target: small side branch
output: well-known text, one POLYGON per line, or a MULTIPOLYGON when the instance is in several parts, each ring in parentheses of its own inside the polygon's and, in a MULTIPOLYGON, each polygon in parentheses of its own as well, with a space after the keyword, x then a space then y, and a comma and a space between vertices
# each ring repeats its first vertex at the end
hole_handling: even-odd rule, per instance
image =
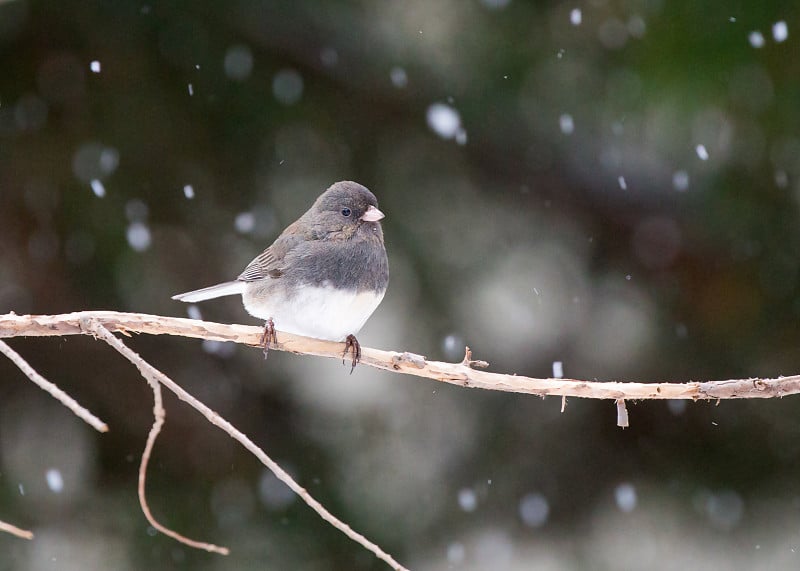
POLYGON ((87 319, 81 321, 81 327, 98 338, 105 341, 135 365, 148 383, 153 392, 154 400, 153 410, 154 422, 149 433, 144 451, 141 458, 138 479, 138 496, 141 509, 149 523, 157 530, 181 543, 191 547, 225 555, 229 554, 228 548, 205 542, 190 539, 158 522, 152 514, 146 498, 146 479, 147 469, 155 442, 165 421, 166 414, 164 409, 160 383, 155 373, 160 373, 142 358, 109 332, 105 327, 94 321, 87 319))
MULTIPOLYGON (((371 552, 397 571, 408 571, 382 549, 332 514, 302 487, 283 469, 245 435, 211 409, 196 399, 163 373, 152 366, 125 345, 100 323, 90 318, 82 318, 80 325, 82 329, 107 342, 138 368, 140 372, 154 388, 163 385, 202 414, 213 424, 220 428, 240 443, 300 497, 326 521, 371 552)), ((163 421, 163 409, 161 405, 160 390, 154 389, 154 395, 158 394, 154 408, 155 422, 151 431, 145 453, 147 458, 163 421)), ((195 547, 226 554, 228 549, 207 544, 196 544, 195 547)), ((143 483, 146 460, 144 455, 140 469, 140 498, 143 498, 143 483)), ((169 530, 165 531, 159 526, 159 530, 184 543, 191 544, 189 540, 169 530)), ((152 525, 156 526, 155 520, 151 520, 152 525)), ((145 502, 142 510, 146 508, 145 502)))
POLYGON ((103 433, 108 431, 108 426, 62 390, 39 374, 21 356, 8 345, 4 341, 0 340, 0 351, 4 354, 32 381, 55 398, 76 415, 98 431, 103 433))
POLYGON ((15 536, 23 539, 32 540, 34 536, 32 532, 2 521, 0 521, 0 532, 8 533, 15 536))

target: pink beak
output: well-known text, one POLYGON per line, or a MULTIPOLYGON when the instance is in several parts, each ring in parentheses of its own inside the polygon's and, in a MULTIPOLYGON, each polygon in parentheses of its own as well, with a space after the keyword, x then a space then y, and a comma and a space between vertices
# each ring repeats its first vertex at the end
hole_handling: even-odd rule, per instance
POLYGON ((376 222, 384 218, 385 216, 379 209, 371 205, 367 209, 365 213, 360 217, 360 220, 371 222, 376 222))

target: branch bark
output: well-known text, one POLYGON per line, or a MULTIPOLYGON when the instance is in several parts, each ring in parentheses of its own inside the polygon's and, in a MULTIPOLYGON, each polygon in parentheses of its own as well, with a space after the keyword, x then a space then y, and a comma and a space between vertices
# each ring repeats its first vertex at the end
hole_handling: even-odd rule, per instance
MULTIPOLYGON (((602 382, 570 379, 537 378, 475 370, 487 363, 472 360, 469 353, 461 363, 448 363, 428 360, 423 356, 411 353, 362 348, 361 364, 384 370, 407 374, 465 387, 547 396, 554 395, 585 398, 620 400, 676 399, 709 400, 741 398, 772 398, 800 394, 800 375, 767 379, 755 378, 679 383, 602 382)), ((113 332, 180 336, 239 343, 258 347, 263 331, 261 327, 222 324, 188 319, 142 314, 105 311, 85 311, 58 315, 0 315, 0 338, 23 336, 57 336, 87 333, 80 328, 81 319, 95 320, 113 332)), ((345 344, 319 340, 278 332, 278 343, 270 349, 341 359, 345 344)))

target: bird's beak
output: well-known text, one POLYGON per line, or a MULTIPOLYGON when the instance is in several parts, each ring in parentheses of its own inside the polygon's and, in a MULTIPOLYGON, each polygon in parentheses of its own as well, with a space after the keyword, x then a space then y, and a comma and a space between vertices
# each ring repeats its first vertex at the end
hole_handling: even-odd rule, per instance
POLYGON ((370 222, 376 222, 384 218, 385 216, 379 209, 371 205, 367 209, 365 213, 360 217, 360 220, 370 222))

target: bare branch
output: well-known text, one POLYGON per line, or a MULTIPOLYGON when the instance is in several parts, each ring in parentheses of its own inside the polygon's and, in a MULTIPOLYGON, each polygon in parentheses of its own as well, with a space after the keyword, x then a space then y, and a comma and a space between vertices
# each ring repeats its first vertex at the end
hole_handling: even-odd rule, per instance
POLYGON ((208 543, 190 539, 158 522, 150 511, 145 492, 147 468, 155 441, 165 421, 165 411, 161 391, 161 386, 153 371, 158 372, 138 355, 116 338, 104 327, 98 323, 89 319, 81 319, 82 328, 97 338, 105 341, 129 360, 135 364, 152 389, 154 396, 154 422, 149 433, 145 448, 140 462, 138 486, 138 495, 141 508, 147 520, 155 529, 179 542, 191 547, 225 555, 230 552, 227 548, 208 543))
POLYGON ((4 354, 32 381, 59 401, 76 415, 98 431, 103 433, 108 431, 108 426, 62 390, 36 372, 30 364, 7 344, 0 339, 0 351, 4 354))
MULTIPOLYGON (((286 472, 246 436, 215 412, 188 393, 163 373, 153 367, 133 351, 126 346, 99 322, 89 317, 82 317, 79 324, 82 329, 107 342, 138 368, 141 373, 153 387, 164 385, 181 399, 200 412, 213 424, 219 427, 240 443, 300 497, 326 521, 341 531, 350 538, 369 550, 395 570, 408 571, 379 547, 354 530, 347 524, 337 518, 315 499, 286 472)), ((156 399, 154 406, 154 413, 156 420, 151 431, 145 453, 148 458, 154 440, 163 421, 164 414, 159 391, 154 388, 156 399)), ((148 510, 146 514, 153 525, 163 532, 184 543, 192 542, 171 531, 162 529, 151 517, 148 510)), ((140 500, 143 499, 144 473, 147 461, 143 455, 139 482, 140 500)), ((227 554, 228 549, 206 544, 195 544, 196 547, 227 554)), ((146 503, 142 502, 143 510, 146 509, 146 503)))
MULTIPOLYGON (((150 514, 144 499, 144 476, 153 443, 163 422, 163 409, 159 413, 160 395, 154 387, 164 385, 245 447, 324 519, 397 570, 405 570, 394 559, 329 512, 247 437, 209 408, 195 399, 162 373, 148 364, 113 335, 112 331, 128 335, 132 332, 158 335, 162 334, 232 342, 260 347, 262 327, 227 325, 190 319, 105 311, 86 311, 60 315, 40 316, 8 314, 0 316, 0 338, 23 336, 55 336, 79 334, 92 334, 105 340, 131 361, 154 388, 156 418, 140 466, 140 497, 145 514, 155 527, 177 539, 178 535, 160 528, 150 514)), ((598 399, 613 399, 616 403, 619 426, 628 426, 626 400, 669 399, 715 400, 739 398, 774 398, 800 393, 800 375, 770 379, 753 378, 717 381, 673 383, 602 382, 555 378, 534 378, 475 370, 489 365, 485 361, 473 360, 469 348, 461 363, 447 363, 427 360, 423 355, 362 348, 361 364, 380 369, 417 376, 466 387, 545 396, 562 395, 562 413, 568 396, 598 399)), ((341 359, 344 344, 312 339, 279 331, 278 342, 271 344, 271 349, 341 359)))
MULTIPOLYGON (((428 360, 423 356, 405 352, 396 352, 362 348, 362 364, 385 370, 408 374, 466 387, 546 396, 553 395, 615 400, 684 399, 774 398, 800 393, 800 375, 770 379, 754 378, 731 380, 677 383, 601 382, 569 379, 536 378, 474 370, 473 366, 483 366, 483 362, 467 359, 460 363, 447 363, 428 360)), ((56 336, 82 333, 79 322, 83 318, 95 319, 111 331, 126 333, 134 332, 158 335, 163 334, 233 342, 257 346, 263 331, 261 327, 221 324, 188 319, 141 314, 99 311, 89 311, 49 316, 19 316, 14 314, 0 315, 0 337, 29 336, 56 336)), ((271 345, 273 349, 340 359, 343 351, 343 344, 312 339, 279 331, 277 344, 271 345)))
POLYGON ((29 540, 33 539, 34 535, 32 532, 15 526, 2 521, 0 521, 0 532, 5 532, 23 539, 27 539, 29 540))

